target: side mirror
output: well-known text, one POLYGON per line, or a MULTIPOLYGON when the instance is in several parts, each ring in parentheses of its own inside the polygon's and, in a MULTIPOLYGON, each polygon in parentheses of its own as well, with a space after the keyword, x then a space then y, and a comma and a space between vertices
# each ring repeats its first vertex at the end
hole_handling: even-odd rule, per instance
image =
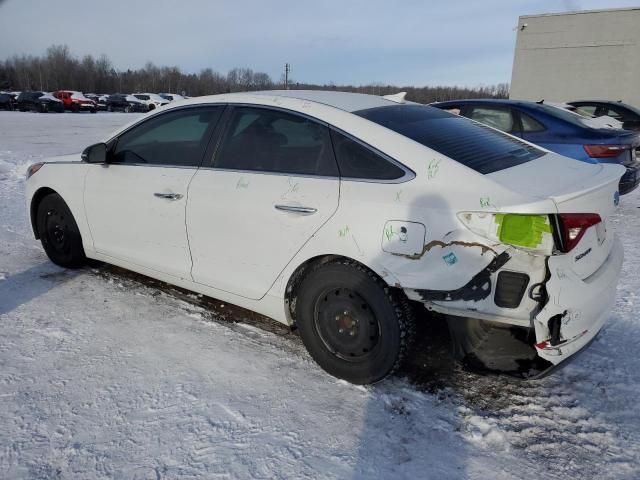
POLYGON ((107 153, 107 147, 105 143, 98 143, 88 147, 82 152, 81 157, 83 162, 92 163, 106 163, 107 153))

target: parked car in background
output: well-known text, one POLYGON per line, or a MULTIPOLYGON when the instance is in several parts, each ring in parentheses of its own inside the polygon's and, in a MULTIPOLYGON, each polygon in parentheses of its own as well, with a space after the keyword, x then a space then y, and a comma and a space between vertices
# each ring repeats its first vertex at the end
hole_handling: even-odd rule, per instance
POLYGON ((161 107, 168 104, 169 100, 166 99, 157 94, 151 93, 134 93, 133 96, 144 103, 148 106, 148 110, 153 110, 156 108, 161 107))
POLYGON ((0 109, 5 110, 15 110, 16 106, 16 96, 9 92, 0 92, 0 109))
POLYGON ((85 96, 82 92, 67 90, 60 90, 53 93, 54 96, 63 102, 64 108, 73 112, 88 111, 96 114, 97 108, 96 102, 85 96))
POLYGON ((132 95, 118 94, 114 94, 107 97, 105 103, 107 111, 111 112, 116 111, 122 111, 127 113, 134 112, 148 112, 148 106, 132 95))
POLYGON ((565 156, 589 163, 615 163, 625 166, 626 172, 620 181, 620 194, 625 194, 635 189, 640 181, 640 163, 636 157, 640 144, 640 134, 624 130, 608 128, 595 128, 585 119, 571 112, 541 103, 515 100, 481 99, 479 100, 459 100, 434 103, 432 106, 444 110, 453 110, 466 117, 528 141, 565 156))
POLYGON ((159 95, 163 98, 169 101, 173 101, 184 100, 188 97, 183 96, 179 94, 167 93, 160 93, 159 95))
POLYGON ((577 113, 586 113, 595 117, 609 116, 621 122, 624 129, 640 131, 640 109, 624 103, 620 101, 592 100, 581 100, 577 101, 566 102, 576 108, 577 113))
POLYGON ((623 129, 623 123, 609 116, 603 115, 605 116, 596 117, 586 112, 577 110, 575 106, 562 102, 549 102, 539 101, 538 103, 543 103, 546 105, 562 109, 570 112, 582 118, 583 123, 592 128, 606 128, 623 129))
POLYGON ((52 112, 64 112, 64 107, 62 101, 56 98, 52 94, 39 91, 26 91, 19 94, 16 100, 16 108, 21 111, 52 112))
POLYGON ((100 95, 93 93, 86 93, 85 96, 94 102, 96 106, 96 110, 101 111, 107 110, 106 109, 106 99, 109 95, 100 95))
POLYGON ((577 162, 462 117, 433 108, 375 96, 341 92, 292 90, 243 93, 202 97, 161 108, 79 153, 30 165, 25 189, 34 232, 54 264, 77 269, 91 257, 259 312, 296 328, 311 356, 329 373, 355 383, 373 383, 392 373, 410 355, 415 322, 410 300, 448 316, 457 327, 473 323, 479 330, 502 324, 541 361, 535 368, 522 367, 526 375, 538 375, 558 365, 591 343, 610 316, 623 259, 622 246, 608 220, 618 204, 618 182, 625 170, 620 166, 577 162))

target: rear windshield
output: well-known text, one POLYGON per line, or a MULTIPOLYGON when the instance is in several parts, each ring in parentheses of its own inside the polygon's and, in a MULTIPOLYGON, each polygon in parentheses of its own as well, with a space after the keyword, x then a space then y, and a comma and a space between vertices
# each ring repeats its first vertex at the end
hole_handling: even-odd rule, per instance
POLYGON ((481 173, 486 174, 522 164, 544 155, 545 152, 500 132, 483 125, 433 107, 417 105, 398 105, 392 106, 378 107, 354 112, 355 114, 392 130, 424 145, 460 163, 481 173))

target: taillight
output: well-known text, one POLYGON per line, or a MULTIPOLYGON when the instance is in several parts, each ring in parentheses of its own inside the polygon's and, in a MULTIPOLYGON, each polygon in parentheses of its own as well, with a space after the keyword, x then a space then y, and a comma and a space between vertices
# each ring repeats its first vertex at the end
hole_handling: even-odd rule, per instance
POLYGON ((574 214, 559 214, 560 237, 562 241, 562 251, 566 253, 572 250, 579 242, 588 228, 602 222, 601 218, 598 214, 592 213, 576 213, 574 214))
POLYGON ((626 145, 584 145, 583 147, 587 154, 592 158, 610 158, 615 157, 619 155, 630 147, 626 145))

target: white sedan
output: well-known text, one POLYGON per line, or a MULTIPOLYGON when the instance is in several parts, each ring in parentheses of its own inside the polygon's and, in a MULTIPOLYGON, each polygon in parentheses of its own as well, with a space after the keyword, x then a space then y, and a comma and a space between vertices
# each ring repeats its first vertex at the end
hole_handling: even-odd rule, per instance
POLYGON ((148 106, 149 110, 153 110, 159 107, 165 106, 171 102, 167 99, 157 94, 151 93, 135 93, 131 95, 148 106))
POLYGON ((603 326, 613 304, 624 252, 607 220, 618 204, 617 184, 625 168, 615 165, 582 163, 555 154, 470 120, 434 108, 370 95, 316 91, 275 91, 199 97, 155 110, 80 153, 35 164, 28 169, 27 199, 34 231, 52 262, 68 268, 82 267, 90 257, 256 311, 297 328, 310 354, 328 373, 355 383, 377 382, 395 370, 409 354, 415 328, 411 301, 448 316, 452 324, 485 323, 519 331, 542 365, 533 375, 553 368, 588 344, 603 326))

